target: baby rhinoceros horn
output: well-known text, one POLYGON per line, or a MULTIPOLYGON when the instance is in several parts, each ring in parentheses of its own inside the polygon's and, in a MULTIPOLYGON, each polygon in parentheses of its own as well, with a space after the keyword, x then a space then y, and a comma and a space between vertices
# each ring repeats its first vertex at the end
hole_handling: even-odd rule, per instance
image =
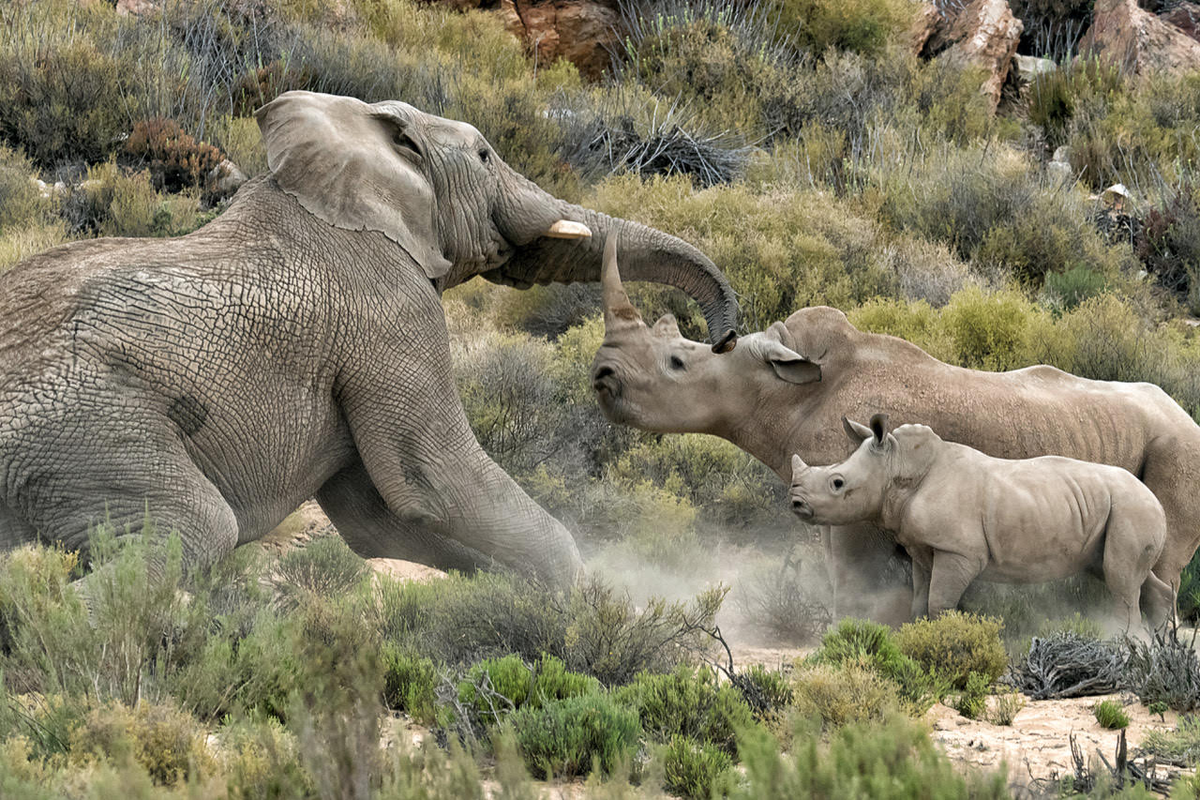
POLYGON ((794 480, 810 468, 801 458, 797 453, 792 456, 792 470, 793 480, 794 480))

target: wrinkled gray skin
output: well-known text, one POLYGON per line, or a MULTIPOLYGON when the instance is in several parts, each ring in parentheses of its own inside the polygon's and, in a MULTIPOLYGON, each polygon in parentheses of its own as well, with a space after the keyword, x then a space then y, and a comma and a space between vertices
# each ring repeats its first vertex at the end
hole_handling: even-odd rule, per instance
POLYGON ((913 617, 934 616, 955 608, 967 586, 975 579, 1006 583, 1038 583, 1088 572, 1104 579, 1114 599, 1115 616, 1129 634, 1143 632, 1139 596, 1146 595, 1151 628, 1166 622, 1174 606, 1174 592, 1151 572, 1166 539, 1166 519, 1161 504, 1147 487, 1125 469, 1055 456, 1016 460, 992 458, 970 447, 945 441, 926 425, 903 425, 889 433, 886 415, 876 414, 868 427, 844 418, 843 426, 855 450, 845 462, 823 467, 812 467, 793 454, 790 505, 799 518, 824 526, 870 522, 894 537, 913 559, 913 617))
POLYGON ((730 288, 709 260, 679 239, 554 199, 505 165, 472 126, 428 115, 399 101, 370 105, 349 98, 290 91, 258 112, 272 174, 246 184, 225 213, 193 235, 167 240, 104 239, 67 244, 26 260, 0 278, 0 549, 43 538, 83 549, 90 526, 106 518, 137 533, 147 509, 160 528, 179 531, 188 564, 205 564, 267 532, 314 494, 347 543, 363 557, 404 558, 443 568, 470 568, 498 563, 556 582, 570 581, 581 566, 573 538, 485 455, 472 435, 453 382, 440 292, 477 275, 512 284, 598 279, 602 241, 611 235, 642 278, 679 286, 700 302, 718 339, 733 329, 736 309, 730 288))
MULTIPOLYGON (((878 410, 935 428, 946 438, 1003 459, 1058 455, 1123 467, 1139 477, 1157 496, 1167 515, 1168 538, 1153 572, 1174 587, 1200 540, 1200 428, 1164 391, 1150 384, 1085 380, 1045 365, 996 374, 943 364, 907 341, 856 330, 841 311, 826 307, 804 308, 766 331, 743 336, 732 353, 716 359, 705 346, 682 338, 669 315, 648 327, 628 301, 615 266, 605 274, 606 337, 593 362, 593 384, 601 408, 610 420, 651 431, 706 433, 725 438, 765 463, 785 482, 791 479, 790 457, 795 452, 814 465, 834 463, 849 455, 846 438, 837 434, 842 415, 864 418, 878 410)), ((836 612, 897 623, 907 619, 910 605, 906 597, 886 597, 882 591, 893 555, 906 556, 872 524, 860 524, 823 532, 833 573, 836 612)))

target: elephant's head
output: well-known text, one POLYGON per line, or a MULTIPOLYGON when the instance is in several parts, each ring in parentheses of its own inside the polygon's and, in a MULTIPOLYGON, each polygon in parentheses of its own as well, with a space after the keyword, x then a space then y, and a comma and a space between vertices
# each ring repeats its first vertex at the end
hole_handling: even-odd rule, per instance
POLYGON ((768 330, 743 337, 733 352, 718 357, 706 346, 682 337, 673 317, 668 314, 649 327, 629 300, 621 282, 615 250, 610 247, 605 256, 603 278, 605 338, 593 361, 592 380, 602 411, 612 421, 656 432, 697 432, 725 436, 746 424, 748 415, 759 413, 758 401, 782 388, 808 387, 822 380, 822 366, 792 350, 787 329, 779 322, 768 330))
POLYGON ((281 95, 257 112, 273 177, 309 211, 332 225, 353 230, 367 229, 382 232, 410 255, 440 288, 448 288, 479 274, 492 281, 524 288, 536 283, 590 281, 599 279, 603 243, 609 235, 619 236, 621 256, 629 278, 668 284, 684 290, 703 307, 714 349, 729 349, 735 337, 737 307, 731 287, 709 259, 682 240, 635 223, 614 218, 556 199, 506 165, 477 130, 470 125, 430 115, 397 100, 371 104, 349 98, 294 90, 281 95))

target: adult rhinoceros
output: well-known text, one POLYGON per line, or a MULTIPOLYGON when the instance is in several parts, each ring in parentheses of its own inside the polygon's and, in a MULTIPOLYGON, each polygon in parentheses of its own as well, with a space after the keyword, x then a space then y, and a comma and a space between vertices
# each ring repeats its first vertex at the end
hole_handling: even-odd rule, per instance
POLYGON ((440 292, 475 276, 517 285, 598 279, 602 238, 619 231, 623 256, 639 278, 679 286, 701 303, 717 341, 732 337, 737 307, 725 279, 707 258, 679 239, 555 199, 505 165, 475 127, 426 114, 401 102, 366 103, 343 97, 289 91, 257 112, 272 172, 243 186, 226 213, 190 236, 167 240, 103 239, 69 244, 30 258, 0 277, 0 550, 43 537, 76 549, 86 545, 89 526, 104 519, 137 532, 147 511, 160 528, 179 531, 187 564, 207 563, 268 531, 313 494, 350 546, 361 555, 404 558, 446 568, 501 563, 554 581, 570 580, 581 563, 572 537, 483 453, 470 429, 454 386, 440 292))
MULTIPOLYGON (((813 464, 842 461, 851 450, 838 422, 843 416, 862 417, 876 411, 936 429, 944 438, 1004 459, 1057 455, 1123 467, 1139 477, 1156 495, 1166 511, 1169 537, 1152 571, 1173 587, 1200 542, 1200 426, 1159 387, 1149 384, 1086 380, 1045 365, 1001 373, 964 369, 938 361, 914 345, 894 337, 862 332, 853 327, 842 312, 828 307, 805 308, 765 331, 743 336, 733 353, 718 358, 698 343, 683 339, 669 314, 648 327, 624 294, 615 258, 603 268, 606 336, 593 361, 593 385, 603 412, 613 421, 652 431, 706 433, 725 438, 759 459, 788 482, 793 453, 813 464)), ((908 602, 883 609, 868 604, 896 548, 875 526, 846 526, 825 537, 835 568, 835 600, 839 613, 870 614, 893 621, 908 616, 908 602)))

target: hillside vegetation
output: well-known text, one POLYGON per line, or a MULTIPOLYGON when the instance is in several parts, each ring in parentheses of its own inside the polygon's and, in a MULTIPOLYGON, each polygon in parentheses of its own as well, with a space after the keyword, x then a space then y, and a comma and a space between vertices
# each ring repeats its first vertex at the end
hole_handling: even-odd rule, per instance
MULTIPOLYGON (((1088 4, 1016 3, 1031 35, 1021 50, 1057 59, 1059 69, 1007 93, 993 116, 975 71, 913 56, 904 42, 916 10, 909 0, 777 0, 756 4, 676 0, 622 6, 628 31, 607 78, 587 84, 569 62, 539 63, 490 15, 401 0, 164 0, 145 17, 120 16, 106 0, 18 0, 0 5, 0 271, 53 245, 90 236, 182 236, 222 213, 230 162, 251 178, 268 170, 252 111, 289 88, 397 100, 478 126, 507 163, 559 197, 657 227, 695 244, 724 270, 740 298, 744 331, 761 329, 808 304, 836 305, 861 329, 902 335, 947 362, 993 370, 1047 363, 1089 378, 1155 382, 1200 419, 1200 208, 1200 74, 1144 79, 1071 52, 1088 4), (1119 181, 1133 194, 1124 211, 1110 213, 1097 192, 1119 181), (1055 148, 1069 146, 1071 177, 1049 167, 1055 148)), ((1002 796, 1003 779, 961 777, 907 718, 935 697, 984 691, 992 679, 936 676, 910 659, 880 668, 873 651, 801 664, 792 675, 757 671, 735 688, 698 667, 723 596, 697 593, 707 578, 734 582, 724 610, 793 642, 822 628, 820 556, 803 549, 777 478, 734 446, 705 436, 655 436, 607 424, 594 404, 587 371, 603 333, 595 285, 509 289, 474 280, 444 298, 462 399, 481 444, 532 496, 576 532, 586 559, 611 579, 561 598, 501 577, 451 578, 434 586, 375 585, 335 539, 307 555, 338 589, 318 592, 237 558, 210 576, 148 577, 136 549, 120 556, 129 581, 91 626, 65 590, 72 556, 47 548, 0 557, 0 796, 480 797, 480 762, 508 797, 530 797, 529 776, 593 774, 595 796, 632 797, 629 782, 693 797, 898 796, 886 787, 946 786, 945 796, 1002 796), (452 749, 376 749, 383 702, 432 727, 452 749), (683 708, 698 716, 674 730, 683 708)), ((1046 594, 977 590, 968 604, 1005 617, 1010 650, 1043 619, 1046 594)), ((670 310, 686 336, 703 337, 703 315, 678 291, 634 285, 630 293, 648 319, 670 310)), ((1182 612, 1200 615, 1200 567, 1194 561, 1179 591, 1182 612)), ((1095 587, 1072 581, 1054 592, 1085 603, 1095 587)))

